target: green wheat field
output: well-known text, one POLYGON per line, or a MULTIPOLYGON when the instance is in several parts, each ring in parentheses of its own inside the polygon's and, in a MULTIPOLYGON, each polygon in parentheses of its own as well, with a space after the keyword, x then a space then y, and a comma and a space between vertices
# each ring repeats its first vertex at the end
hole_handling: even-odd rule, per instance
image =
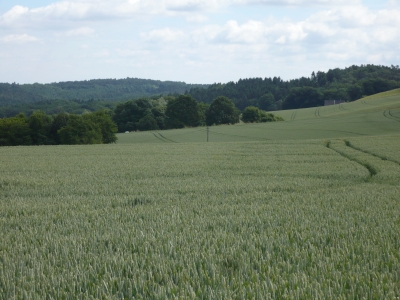
POLYGON ((176 130, 120 134, 115 145, 14 147, 0 147, 0 299, 336 299, 397 299, 400 295, 400 89, 353 102, 333 106, 275 112, 287 121, 281 122, 210 127, 208 144, 206 128, 192 128, 176 130))

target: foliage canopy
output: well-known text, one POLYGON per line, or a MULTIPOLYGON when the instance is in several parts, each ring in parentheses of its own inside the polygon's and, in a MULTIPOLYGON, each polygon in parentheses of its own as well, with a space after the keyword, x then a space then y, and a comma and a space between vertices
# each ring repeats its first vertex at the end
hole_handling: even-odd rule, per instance
POLYGON ((208 109, 206 113, 206 119, 207 125, 211 125, 216 124, 214 125, 227 124, 234 124, 239 122, 240 111, 236 107, 232 100, 224 96, 220 96, 213 100, 213 101, 208 109))

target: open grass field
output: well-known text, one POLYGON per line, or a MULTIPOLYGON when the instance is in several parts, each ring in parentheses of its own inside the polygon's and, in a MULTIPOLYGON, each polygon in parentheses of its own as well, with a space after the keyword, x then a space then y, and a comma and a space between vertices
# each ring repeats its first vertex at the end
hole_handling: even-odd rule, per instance
POLYGON ((397 299, 400 294, 400 94, 391 94, 344 104, 346 110, 336 107, 281 112, 287 121, 274 123, 210 127, 210 143, 205 143, 205 129, 200 128, 119 135, 119 143, 114 145, 19 147, 0 147, 0 299, 254 299, 397 299))

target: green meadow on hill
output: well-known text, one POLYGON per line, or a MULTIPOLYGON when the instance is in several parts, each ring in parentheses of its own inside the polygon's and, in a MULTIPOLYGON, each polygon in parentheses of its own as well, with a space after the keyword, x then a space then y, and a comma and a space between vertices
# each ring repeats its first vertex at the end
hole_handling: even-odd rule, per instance
MULTIPOLYGON (((245 124, 226 126, 212 126, 209 130, 209 141, 214 142, 268 141, 289 140, 323 139, 364 136, 372 136, 384 134, 395 134, 400 133, 399 127, 400 113, 400 89, 395 90, 364 98, 359 100, 338 105, 291 110, 277 111, 273 113, 284 118, 285 122, 275 122, 259 124, 245 124)), ((205 142, 207 138, 206 127, 148 132, 140 132, 118 135, 119 143, 157 143, 180 142, 205 142)))
POLYGON ((400 89, 334 106, 273 112, 285 118, 284 122, 211 126, 207 143, 207 128, 198 128, 119 134, 117 144, 77 146, 0 147, 0 299, 13 299, 238 299, 397 299, 400 294, 400 89))

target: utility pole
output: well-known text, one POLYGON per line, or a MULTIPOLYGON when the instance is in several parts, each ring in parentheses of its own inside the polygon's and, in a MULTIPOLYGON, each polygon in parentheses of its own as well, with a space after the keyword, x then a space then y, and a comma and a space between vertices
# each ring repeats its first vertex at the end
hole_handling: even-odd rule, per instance
POLYGON ((207 142, 209 142, 209 126, 207 126, 207 142))

